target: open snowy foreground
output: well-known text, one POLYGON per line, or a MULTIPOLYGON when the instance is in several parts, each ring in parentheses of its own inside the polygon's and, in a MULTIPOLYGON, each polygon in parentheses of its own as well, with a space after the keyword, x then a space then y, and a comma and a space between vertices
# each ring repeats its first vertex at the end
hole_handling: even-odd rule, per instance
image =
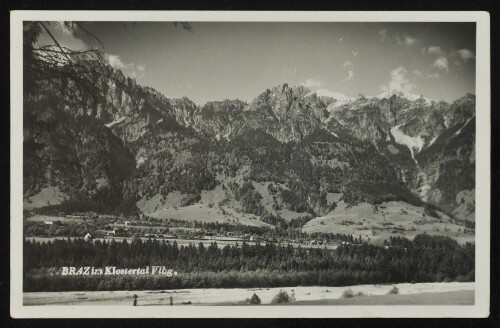
POLYGON ((134 293, 137 297, 137 306, 152 305, 169 305, 171 296, 174 305, 190 304, 195 305, 242 305, 247 298, 251 298, 255 292, 261 300, 262 304, 270 304, 274 296, 281 290, 285 291, 290 295, 294 295, 295 301, 288 304, 312 305, 317 304, 359 305, 370 304, 385 304, 394 301, 401 305, 408 304, 470 304, 474 304, 474 282, 460 283, 456 282, 448 283, 407 283, 391 285, 362 285, 347 287, 323 287, 319 286, 303 287, 261 288, 208 289, 157 290, 153 291, 122 291, 40 292, 24 293, 24 305, 132 305, 134 293), (343 292, 350 288, 354 294, 363 293, 348 299, 342 298, 343 292), (387 295, 394 285, 398 288, 398 295, 380 296, 387 295), (408 295, 415 295, 414 299, 408 295))

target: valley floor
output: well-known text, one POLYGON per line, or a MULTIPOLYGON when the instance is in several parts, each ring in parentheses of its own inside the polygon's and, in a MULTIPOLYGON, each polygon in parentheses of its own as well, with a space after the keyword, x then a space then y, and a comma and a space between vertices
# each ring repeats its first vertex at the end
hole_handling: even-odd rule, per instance
MULTIPOLYGON (((158 240, 172 243, 176 242, 178 246, 199 245, 200 243, 207 247, 216 242, 219 248, 223 248, 228 245, 242 244, 244 242, 249 245, 254 245, 257 243, 239 238, 236 238, 212 237, 206 236, 201 239, 188 239, 178 238, 174 239, 168 238, 157 238, 158 240)), ((318 249, 336 249, 340 244, 336 244, 312 245, 308 243, 290 243, 281 243, 281 245, 290 245, 295 248, 300 247, 309 249, 313 248, 318 249)), ((56 240, 65 240, 69 239, 74 240, 81 239, 81 237, 50 237, 30 236, 25 238, 25 240, 35 242, 52 242, 56 240)), ((131 237, 115 237, 108 236, 101 238, 97 238, 93 239, 108 242, 114 240, 118 242, 125 240, 130 243, 134 239, 131 237)), ((266 245, 266 241, 260 241, 259 244, 266 245)), ((143 242, 151 238, 142 237, 143 242)))
POLYGON ((475 282, 450 282, 448 283, 406 283, 390 285, 362 285, 347 287, 324 287, 320 286, 304 287, 262 288, 206 289, 157 290, 153 291, 119 291, 71 292, 32 292, 23 294, 23 305, 132 305, 134 294, 138 295, 138 306, 153 305, 169 305, 171 295, 175 306, 189 303, 193 305, 243 305, 245 299, 250 298, 256 293, 264 305, 270 304, 274 296, 281 290, 295 297, 295 301, 287 304, 294 305, 474 305, 475 282), (350 288, 354 294, 362 293, 362 296, 355 296, 351 298, 342 298, 342 293, 350 288), (394 285, 399 289, 398 295, 387 295, 394 285))

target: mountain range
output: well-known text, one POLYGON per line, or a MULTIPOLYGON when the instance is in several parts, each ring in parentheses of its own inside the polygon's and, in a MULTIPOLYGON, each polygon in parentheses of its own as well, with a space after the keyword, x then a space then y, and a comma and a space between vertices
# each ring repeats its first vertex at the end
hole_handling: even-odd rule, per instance
POLYGON ((325 215, 335 207, 339 200, 332 200, 331 194, 341 195, 341 200, 350 206, 363 202, 374 204, 395 200, 419 206, 429 205, 459 220, 475 221, 475 95, 468 94, 452 102, 430 100, 418 95, 392 90, 370 97, 365 96, 347 97, 340 94, 283 84, 265 89, 251 101, 231 100, 212 101, 200 106, 187 98, 170 98, 151 88, 139 85, 120 71, 109 67, 107 77, 97 75, 94 82, 100 91, 93 99, 84 99, 67 83, 61 88, 24 102, 24 176, 23 187, 26 209, 45 206, 57 206, 63 211, 93 210, 97 212, 133 215, 169 208, 190 206, 205 201, 207 192, 217 196, 212 200, 237 211, 261 217, 267 214, 302 213, 325 215), (69 106, 67 99, 80 96, 80 103, 69 106), (27 145, 26 140, 35 140, 34 145, 27 145))

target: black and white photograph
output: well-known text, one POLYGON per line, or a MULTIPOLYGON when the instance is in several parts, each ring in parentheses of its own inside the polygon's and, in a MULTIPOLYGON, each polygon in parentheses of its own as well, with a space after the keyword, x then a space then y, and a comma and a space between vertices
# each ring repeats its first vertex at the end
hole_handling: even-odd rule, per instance
POLYGON ((348 15, 268 13, 266 20, 241 13, 184 14, 110 13, 21 13, 11 23, 11 65, 19 73, 12 82, 12 176, 18 178, 11 188, 12 280, 12 312, 23 316, 148 317, 154 314, 172 317, 236 317, 437 316, 487 316, 489 303, 489 34, 479 33, 489 22, 484 13, 446 14, 406 13, 396 20, 397 13, 348 15))

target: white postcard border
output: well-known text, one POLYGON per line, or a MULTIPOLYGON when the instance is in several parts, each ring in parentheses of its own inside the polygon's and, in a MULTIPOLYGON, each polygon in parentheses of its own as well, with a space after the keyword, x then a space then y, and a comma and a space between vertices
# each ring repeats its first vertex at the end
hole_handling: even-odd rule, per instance
POLYGON ((394 12, 281 12, 175 11, 11 11, 11 188, 11 253, 11 317, 16 318, 211 318, 217 317, 238 318, 273 318, 280 317, 317 318, 404 317, 485 317, 489 316, 490 295, 490 125, 491 88, 490 83, 490 17, 488 12, 394 12), (185 307, 153 306, 147 307, 113 306, 24 306, 22 291, 22 212, 22 162, 23 119, 22 115, 22 22, 30 20, 55 21, 215 21, 278 22, 476 22, 476 206, 476 256, 475 305, 471 306, 259 306, 205 306, 185 307))

